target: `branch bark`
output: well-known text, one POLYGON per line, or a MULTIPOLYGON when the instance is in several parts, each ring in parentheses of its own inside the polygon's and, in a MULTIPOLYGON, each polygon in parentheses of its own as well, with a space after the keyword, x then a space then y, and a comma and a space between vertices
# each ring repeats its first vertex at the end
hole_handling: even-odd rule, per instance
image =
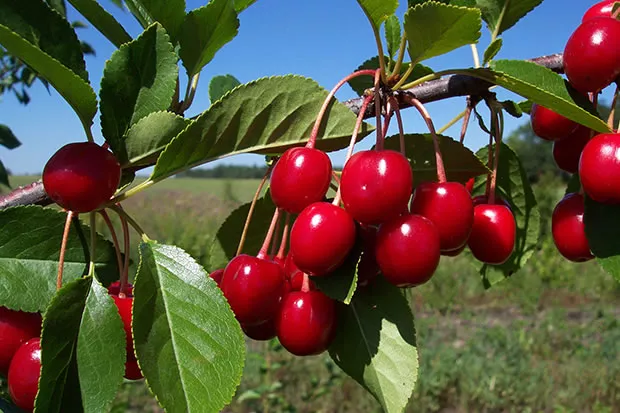
MULTIPOLYGON (((460 96, 474 96, 484 94, 493 85, 489 82, 468 76, 460 75, 455 75, 425 83, 408 90, 399 91, 394 94, 398 101, 400 109, 411 107, 409 96, 413 96, 422 103, 427 103, 460 96)), ((27 186, 19 188, 6 195, 0 197, 0 210, 10 207, 36 204, 41 205, 48 205, 53 202, 46 195, 41 180, 27 186)), ((561 53, 539 57, 528 60, 548 68, 559 73, 563 73, 563 63, 561 53)), ((357 98, 342 102, 357 115, 361 109, 363 98, 357 98)), ((363 117, 368 118, 375 116, 374 103, 370 103, 363 117)))

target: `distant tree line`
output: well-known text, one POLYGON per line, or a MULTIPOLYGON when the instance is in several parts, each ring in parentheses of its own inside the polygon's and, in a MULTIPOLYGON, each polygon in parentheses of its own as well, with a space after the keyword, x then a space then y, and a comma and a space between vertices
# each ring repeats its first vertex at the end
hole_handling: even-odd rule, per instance
POLYGON ((261 179, 267 171, 267 166, 263 165, 262 166, 254 165, 250 166, 246 165, 219 165, 212 168, 196 168, 177 175, 178 178, 205 178, 228 179, 261 179))

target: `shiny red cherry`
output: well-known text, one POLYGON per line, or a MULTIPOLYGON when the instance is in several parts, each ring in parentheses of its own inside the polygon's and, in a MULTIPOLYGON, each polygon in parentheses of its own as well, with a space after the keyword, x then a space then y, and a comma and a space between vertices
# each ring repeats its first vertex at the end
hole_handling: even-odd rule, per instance
POLYGON ((24 410, 29 411, 33 411, 40 377, 41 361, 41 347, 39 338, 34 338, 21 345, 15 354, 10 364, 8 375, 8 388, 11 399, 15 405, 24 410))
POLYGON ((122 320, 126 336, 126 350, 127 358, 135 358, 132 330, 132 324, 133 286, 129 284, 123 297, 119 296, 120 290, 120 283, 115 282, 107 289, 113 299, 122 320))
POLYGON ((582 18, 582 22, 589 20, 596 17, 611 17, 614 3, 618 0, 605 0, 595 4, 586 11, 582 18))
POLYGON ((569 193, 556 206, 552 215, 552 234, 554 242, 560 254, 570 261, 581 262, 589 260, 593 258, 585 232, 585 228, 583 220, 584 210, 584 199, 582 195, 577 193, 569 193))
POLYGON ((432 221, 420 215, 412 214, 406 214, 384 224, 380 228, 377 235, 375 254, 378 265, 387 281, 399 287, 406 287, 420 285, 430 280, 438 265, 440 258, 440 239, 438 231, 432 221))
POLYGON ((343 203, 346 209, 356 221, 365 224, 376 225, 396 217, 406 209, 413 187, 413 177, 410 164, 406 157, 397 151, 389 150, 368 150, 357 152, 347 161, 342 171, 340 187, 343 203))
POLYGON ((126 360, 125 366, 125 370, 124 377, 129 380, 139 380, 144 377, 142 372, 139 367, 137 360, 133 357, 126 360))
POLYGON ((516 236, 516 224, 515 219, 509 207, 505 205, 495 204, 479 204, 474 207, 474 222, 470 236, 468 241, 468 245, 475 258, 482 262, 497 265, 504 263, 511 256, 515 246, 516 236))
POLYGON ((530 117, 531 126, 535 134, 539 137, 546 140, 553 141, 560 140, 565 138, 576 130, 579 124, 551 110, 537 104, 533 104, 531 108, 530 117))
POLYGON ((92 142, 80 142, 67 144, 58 150, 48 161, 43 171, 42 179, 45 191, 52 200, 65 209, 79 213, 94 211, 113 196, 120 182, 121 170, 119 163, 111 152, 92 142))
POLYGON ((290 251, 297 266, 301 271, 313 276, 319 276, 327 274, 339 266, 345 259, 355 244, 356 228, 355 223, 347 211, 330 203, 318 202, 306 207, 295 221, 290 232, 290 251))
POLYGON ((224 271, 224 269, 218 269, 216 270, 211 272, 209 275, 218 285, 222 282, 221 281, 224 271))
POLYGON ((245 254, 241 254, 232 259, 226 267, 220 284, 223 294, 227 299, 238 321, 242 324, 249 326, 259 324, 274 317, 278 310, 286 288, 284 273, 280 266, 272 261, 251 256, 245 254))
POLYGON ((553 157, 558 167, 567 172, 573 174, 578 172, 579 159, 583 149, 589 140, 591 133, 591 129, 580 125, 575 131, 564 139, 553 142, 553 157))
POLYGON ((570 83, 574 88, 583 93, 590 92, 597 92, 611 84, 620 74, 620 48, 617 47, 617 43, 620 38, 620 21, 610 17, 596 17, 585 21, 576 29, 566 43, 563 56, 564 68, 567 77, 570 83))
POLYGON ((286 150, 275 165, 271 174, 270 185, 271 196, 276 206, 288 212, 297 214, 310 204, 323 200, 331 182, 332 168, 331 161, 325 152, 313 148, 301 147, 297 147, 286 150))
POLYGON ((466 182, 465 187, 470 194, 473 190, 475 183, 475 178, 471 178, 466 182))
POLYGON ((328 348, 335 336, 337 325, 337 311, 336 302, 321 292, 317 291, 303 292, 290 292, 283 301, 281 310, 276 323, 277 335, 280 342, 290 353, 299 356, 306 356, 320 354, 328 348))
POLYGON ((33 313, 11 310, 5 307, 0 307, 0 373, 4 375, 8 373, 10 363, 15 353, 22 344, 29 340, 40 336, 42 319, 40 313, 33 313))
POLYGON ((242 329, 246 336, 256 341, 266 341, 276 337, 276 323, 275 318, 264 321, 259 324, 249 326, 241 324, 242 329))
POLYGON ((608 133, 594 136, 585 146, 580 157, 579 168, 579 174, 584 192, 595 201, 602 203, 620 203, 620 134, 608 133))
POLYGON ((456 182, 445 182, 441 183, 431 182, 423 182, 415 190, 411 204, 411 213, 421 215, 431 220, 439 233, 441 251, 451 251, 462 247, 467 242, 473 223, 473 204, 470 194, 464 186, 456 182))

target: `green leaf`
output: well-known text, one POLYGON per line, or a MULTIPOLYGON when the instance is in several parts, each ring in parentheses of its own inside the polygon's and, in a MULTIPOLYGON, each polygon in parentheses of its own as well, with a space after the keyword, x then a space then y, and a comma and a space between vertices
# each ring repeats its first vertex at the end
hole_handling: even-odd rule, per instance
POLYGON ((584 218, 585 230, 591 252, 595 255, 597 261, 602 268, 620 282, 620 205, 604 204, 596 202, 587 196, 585 196, 585 209, 584 218))
POLYGON ((91 284, 81 319, 77 341, 77 353, 78 373, 82 400, 85 411, 99 412, 109 411, 110 405, 115 398, 117 392, 123 381, 124 374, 126 338, 124 328, 117 307, 105 288, 95 280, 91 284))
POLYGON ((358 265, 361 258, 362 250, 362 245, 359 239, 357 244, 349 254, 343 263, 335 270, 325 276, 311 277, 311 279, 320 290, 331 298, 342 302, 346 304, 350 304, 355 292, 357 288, 358 276, 358 265))
POLYGON ((511 100, 505 100, 507 101, 502 101, 498 102, 505 111, 512 116, 516 118, 518 118, 522 117, 523 113, 523 111, 520 105, 515 102, 511 100))
MULTIPOLYGON (((350 80, 348 83, 351 87, 358 95, 362 96, 365 90, 374 87, 373 83, 374 79, 369 76, 361 76, 350 80)), ((433 73, 433 70, 427 66, 418 63, 406 80, 406 84, 422 77, 433 73)), ((379 69, 379 61, 377 56, 372 58, 367 60, 358 67, 355 71, 366 69, 379 69)), ((411 63, 403 62, 399 71, 401 76, 408 70, 411 63)), ((389 62, 389 58, 386 55, 385 60, 389 62)))
MULTIPOLYGON (((5 413, 24 413, 24 411, 20 409, 12 403, 12 401, 4 399, 5 398, 0 397, 0 412, 5 413)), ((6 397, 9 398, 8 394, 6 397)))
POLYGON ((132 166, 147 165, 155 162, 160 153, 171 140, 189 125, 190 120, 184 118, 171 112, 155 112, 141 119, 137 122, 127 131, 124 142, 127 153, 127 162, 124 166, 132 166))
MULTIPOLYGON (((56 279, 61 240, 65 222, 66 214, 56 210, 42 208, 37 206, 11 207, 0 212, 0 305, 6 306, 12 309, 33 312, 44 311, 56 291, 56 279)), ((63 280, 66 283, 88 273, 88 242, 90 235, 89 227, 82 225, 79 231, 74 221, 70 231, 66 250, 63 280)), ((116 260, 115 250, 111 244, 98 235, 97 240, 97 251, 95 259, 98 276, 106 283, 119 278, 116 260)))
MULTIPOLYGON (((472 7, 476 7, 476 0, 434 0, 437 2, 458 6, 472 7)), ((425 3, 430 0, 408 0, 408 7, 411 8, 415 7, 417 5, 425 3)))
MULTIPOLYGON (((153 20, 142 3, 142 0, 123 0, 128 9, 144 29, 152 25, 154 22, 153 20)), ((111 0, 114 1, 118 0, 111 0)))
POLYGON ((490 69, 472 69, 460 71, 461 73, 480 78, 503 87, 533 102, 546 107, 570 119, 599 132, 610 132, 607 124, 600 119, 595 109, 587 98, 577 92, 558 74, 549 69, 532 62, 513 60, 498 60, 491 62, 490 69))
POLYGON ((207 5, 192 11, 187 14, 181 28, 180 40, 180 56, 184 67, 190 77, 200 72, 204 66, 212 60, 218 50, 233 39, 238 33, 239 21, 234 6, 230 0, 211 0, 207 5))
POLYGON ((491 61, 498 53, 501 49, 503 44, 503 42, 502 38, 498 38, 489 44, 489 46, 485 49, 483 57, 483 64, 485 65, 491 61))
POLYGON ((411 61, 416 63, 429 58, 444 54, 462 46, 478 42, 480 36, 481 20, 479 10, 442 4, 430 1, 406 11, 404 18, 404 28, 408 41, 408 49, 411 61))
POLYGON ((378 32, 378 30, 383 22, 396 12, 398 5, 398 0, 357 0, 358 3, 362 8, 371 23, 378 32))
POLYGON ((256 2, 258 0, 234 0, 234 8, 237 13, 239 13, 243 11, 256 2))
POLYGON ((477 6, 482 10, 482 18, 487 24, 490 31, 492 32, 496 31, 498 35, 512 27, 523 17, 540 4, 544 0, 476 0, 477 6), (506 10, 501 18, 502 10, 507 2, 506 10), (497 27, 499 23, 499 29, 497 27))
POLYGON ((51 8, 56 11, 62 16, 66 18, 66 7, 65 0, 46 0, 46 2, 50 7, 51 8))
MULTIPOLYGON (((290 75, 259 79, 240 86, 212 105, 169 144, 159 158, 150 180, 157 181, 204 163, 227 156, 243 153, 278 154, 291 147, 305 145, 319 110, 328 94, 328 92, 311 79, 290 75)), ((318 136, 316 147, 328 151, 340 149, 348 146, 357 117, 345 106, 339 103, 334 103, 326 115, 318 136)), ((360 131, 360 139, 370 133, 371 127, 364 123, 360 131)))
POLYGON ((400 47, 401 39, 401 32, 400 21, 396 15, 392 15, 385 21, 385 35, 389 59, 393 60, 397 53, 400 47))
POLYGON ((413 393, 417 379, 419 365, 414 322, 410 304, 405 296, 406 291, 393 286, 380 277, 371 286, 357 292, 350 305, 342 309, 337 335, 329 350, 329 354, 338 366, 370 392, 379 402, 386 413, 404 412, 409 400, 413 393))
POLYGON ((132 39, 119 22, 110 14, 95 0, 68 0, 75 8, 82 15, 113 44, 118 48, 123 44, 131 41, 132 39))
MULTIPOLYGON (((240 206, 233 211, 229 215, 219 228, 213 241, 210 247, 209 258, 209 269, 213 271, 224 268, 235 255, 243 228, 250 208, 251 202, 249 202, 240 206)), ((252 255, 256 255, 260 249, 270 224, 271 218, 275 210, 275 206, 269 195, 265 195, 257 200, 248 230, 246 239, 244 243, 244 247, 241 252, 252 255)))
MULTIPOLYGON (((27 42, 44 53, 56 60, 79 76, 88 83, 88 75, 82 53, 80 43, 75 32, 67 20, 60 14, 51 8, 44 2, 40 0, 21 0, 17 1, 4 0, 0 2, 0 25, 5 26, 23 41, 27 42)), ((8 50, 17 57, 27 62, 21 53, 15 53, 5 45, 8 50)), ((33 68, 45 77, 45 74, 36 68, 33 68)), ((0 38, 0 43, 4 44, 4 40, 0 38)))
POLYGON ((528 99, 529 100, 525 100, 518 103, 519 106, 523 113, 524 112, 530 114, 533 102, 528 99))
MULTIPOLYGON (((504 264, 496 265, 483 264, 479 270, 486 288, 511 276, 522 268, 536 250, 540 234, 540 214, 536 199, 525 172, 517 155, 510 147, 503 143, 500 150, 497 180, 496 195, 508 201, 515 219, 517 228, 515 248, 512 254, 504 264)), ((474 191, 474 195, 484 194, 485 185, 483 183, 484 179, 477 179, 474 191)), ((488 160, 488 146, 477 151, 477 156, 483 161, 488 160)))
POLYGON ((229 74, 225 75, 214 76, 211 80, 209 86, 209 98, 211 103, 214 103, 227 93, 233 89, 241 84, 234 76, 229 74))
POLYGON ((185 15, 185 0, 139 0, 141 13, 148 15, 148 22, 158 22, 163 26, 170 37, 173 43, 176 43, 185 15))
POLYGON ((172 101, 178 74, 177 58, 165 30, 156 22, 142 33, 138 38, 115 51, 105 67, 100 89, 102 133, 121 164, 128 164, 128 155, 123 137, 131 126, 141 119, 152 113, 168 109, 172 101))
POLYGON ((41 340, 41 360, 42 366, 38 392, 35 404, 35 410, 39 412, 54 413, 83 411, 80 384, 78 377, 76 352, 79 330, 85 305, 93 278, 88 277, 75 280, 63 286, 51 301, 44 318, 41 340))
POLYGON ((14 149, 20 146, 21 142, 17 139, 9 127, 3 124, 0 124, 0 144, 8 149, 14 149))
POLYGON ((4 166, 4 165, 0 160, 0 184, 5 186, 10 187, 9 179, 7 170, 6 169, 4 166))
MULTIPOLYGON (((458 141, 443 135, 438 135, 440 148, 448 180, 464 183, 471 178, 489 172, 484 163, 479 160, 473 152, 458 141)), ((432 135, 428 134, 405 134, 405 146, 406 154, 411 163, 415 187, 423 182, 437 182, 436 161, 432 135)), ((384 148, 398 151, 400 147, 400 142, 398 134, 385 139, 384 148)))
POLYGON ((187 253, 176 247, 149 242, 140 244, 141 263, 136 279, 134 292, 133 329, 136 350, 140 365, 149 386, 166 411, 208 412, 218 412, 230 402, 240 381, 245 358, 245 343, 241 329, 220 289, 201 267, 187 253))

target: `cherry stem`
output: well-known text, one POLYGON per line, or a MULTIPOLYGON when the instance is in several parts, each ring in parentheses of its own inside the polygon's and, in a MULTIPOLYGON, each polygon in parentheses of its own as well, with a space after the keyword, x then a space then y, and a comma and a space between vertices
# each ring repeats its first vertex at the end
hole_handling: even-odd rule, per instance
POLYGON ((68 210, 61 243, 59 260, 57 278, 56 289, 59 290, 62 286, 62 282, 66 249, 71 222, 74 216, 74 212, 68 210))
POLYGON ((269 228, 263 243, 257 255, 257 258, 262 259, 266 259, 268 250, 279 218, 279 208, 276 208, 273 215, 269 228))
POLYGON ((288 241, 289 230, 290 222, 290 214, 287 212, 285 212, 284 224, 284 228, 282 234, 282 236, 278 252, 277 253, 277 257, 281 260, 283 260, 285 255, 286 248, 288 241))
POLYGON ((338 174, 334 171, 332 171, 332 178, 339 186, 340 182, 340 178, 338 174))
POLYGON ((279 245, 280 245, 280 237, 281 233, 280 229, 281 221, 280 217, 279 217, 276 223, 276 228, 275 226, 274 234, 272 239, 270 252, 269 255, 273 259, 277 253, 279 245))
POLYGON ((386 111, 386 115, 384 117, 384 122, 382 132, 383 137, 387 136, 387 131, 389 127, 390 123, 390 121, 394 113, 394 109, 392 104, 390 100, 388 100, 387 105, 386 111))
MULTIPOLYGON (((129 263, 130 251, 130 235, 127 221, 126 216, 119 213, 119 219, 120 219, 123 232, 123 236, 124 248, 125 259, 122 272, 120 278, 119 297, 124 298, 126 295, 126 291, 128 284, 129 263)), ((117 204, 118 209, 115 211, 119 212, 124 210, 120 204, 117 204)))
POLYGON ((301 291, 302 292, 306 293, 310 291, 309 275, 307 273, 303 273, 303 278, 302 282, 301 291))
POLYGON ((318 114, 316 119, 308 141, 306 147, 310 148, 314 148, 317 138, 321 122, 328 108, 332 98, 333 98, 338 90, 346 83, 350 80, 357 77, 365 75, 371 76, 375 76, 375 70, 366 69, 368 70, 363 70, 357 71, 347 76, 338 82, 334 88, 330 91, 323 104, 318 114))
POLYGON ((494 139, 492 133, 490 133, 489 136, 488 152, 487 167, 490 170, 487 174, 487 178, 485 190, 485 192, 488 201, 488 199, 490 191, 491 173, 493 165, 493 147, 494 139))
POLYGON ((381 125, 381 107, 380 86, 381 74, 380 70, 376 70, 374 76, 374 92, 376 123, 376 141, 375 150, 383 150, 383 143, 384 137, 381 125))
POLYGON ((95 256, 96 250, 97 232, 96 228, 97 224, 96 217, 96 212, 93 211, 89 213, 90 233, 90 246, 89 255, 90 255, 89 259, 88 276, 94 277, 95 273, 95 256))
POLYGON ((256 204, 268 177, 273 167, 273 163, 267 170, 264 175, 255 193, 251 203, 241 236, 235 256, 241 254, 244 245, 251 220, 256 204))
POLYGON ((399 132, 399 141, 400 151, 403 156, 406 156, 405 138, 404 133, 404 129, 401 115, 399 107, 398 102, 394 102, 395 98, 390 96, 390 100, 395 108, 394 112, 396 116, 399 132))
POLYGON ((500 149, 502 142, 502 137, 500 121, 500 114, 496 112, 493 115, 494 130, 496 135, 495 141, 495 145, 494 164, 491 177, 490 188, 488 199, 489 204, 494 204, 495 202, 496 185, 497 181, 497 175, 499 164, 500 149))
POLYGON ((464 140, 468 129, 468 127, 473 107, 468 104, 466 109, 465 112, 461 130, 459 143, 464 144, 464 140))
POLYGON ((119 243, 116 232, 108 214, 105 209, 103 209, 98 211, 102 217, 111 234, 113 244, 115 248, 118 268, 120 272, 122 272, 123 266, 123 261, 119 243))
POLYGON ((613 131, 614 127, 615 107, 616 107, 618 95, 620 90, 620 86, 616 84, 616 86, 613 98, 611 105, 611 108, 610 113, 608 117, 607 123, 610 129, 613 131))
POLYGON ((433 140, 435 155, 436 159, 437 173, 439 183, 443 183, 447 181, 445 168, 440 148, 439 142, 434 125, 430 116, 428 112, 424 106, 419 100, 408 94, 405 94, 409 103, 416 108, 426 122, 428 128, 433 140))
POLYGON ((618 19, 618 17, 620 14, 620 8, 618 8, 612 15, 611 17, 615 19, 618 19))

